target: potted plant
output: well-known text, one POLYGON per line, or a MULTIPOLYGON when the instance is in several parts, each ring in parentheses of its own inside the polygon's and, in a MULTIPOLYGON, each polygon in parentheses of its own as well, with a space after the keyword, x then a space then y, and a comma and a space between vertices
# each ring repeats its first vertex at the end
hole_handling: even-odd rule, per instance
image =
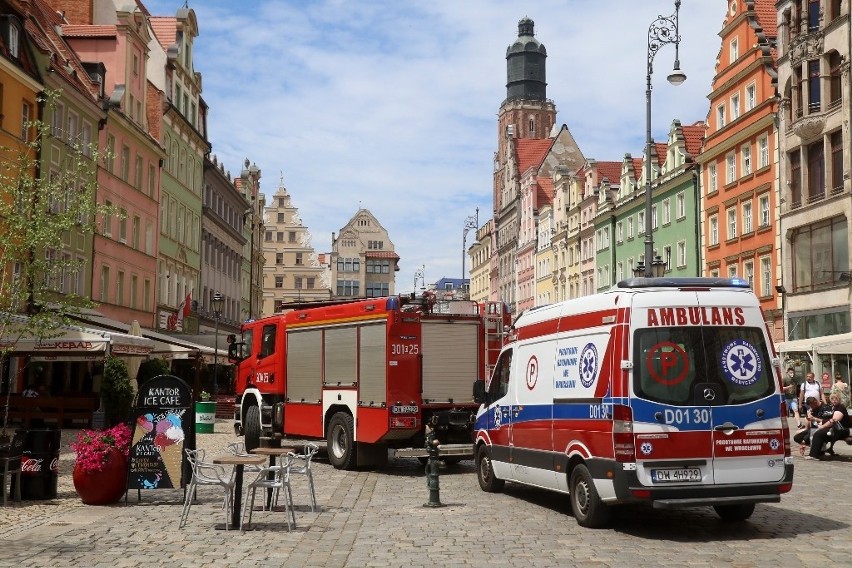
POLYGON ((210 401, 211 395, 206 391, 202 390, 199 394, 199 401, 195 403, 195 412, 196 416, 195 429, 196 433, 213 433, 215 424, 216 404, 215 400, 210 401))
POLYGON ((72 476, 75 489, 84 503, 94 505, 109 504, 118 501, 126 490, 126 472, 132 431, 126 423, 121 423, 104 430, 84 430, 79 433, 75 442, 70 445, 75 454, 75 463, 72 476))

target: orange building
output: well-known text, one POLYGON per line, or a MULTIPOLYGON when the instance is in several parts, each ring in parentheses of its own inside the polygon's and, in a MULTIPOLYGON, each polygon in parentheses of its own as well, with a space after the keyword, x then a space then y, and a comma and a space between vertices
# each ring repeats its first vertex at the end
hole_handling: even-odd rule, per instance
POLYGON ((748 279, 760 301, 775 341, 783 340, 783 320, 776 286, 779 282, 780 248, 778 214, 776 96, 777 78, 775 53, 773 47, 776 34, 776 12, 773 0, 757 0, 753 3, 730 0, 720 36, 722 40, 711 91, 707 133, 701 154, 697 158, 701 171, 701 218, 704 249, 703 275, 727 277, 738 276, 748 279))

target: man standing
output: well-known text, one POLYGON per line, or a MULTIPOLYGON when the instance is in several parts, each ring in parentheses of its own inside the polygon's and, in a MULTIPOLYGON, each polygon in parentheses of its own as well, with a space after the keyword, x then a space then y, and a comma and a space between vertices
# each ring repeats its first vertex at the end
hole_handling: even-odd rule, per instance
POLYGON ((802 426, 801 419, 799 413, 799 409, 797 397, 797 389, 798 385, 795 376, 795 372, 793 368, 789 368, 784 379, 784 388, 785 399, 787 404, 788 416, 791 411, 796 420, 797 427, 801 428, 802 426))
POLYGON ((805 408, 805 401, 811 397, 816 398, 818 402, 823 403, 825 399, 823 393, 821 385, 815 381, 815 373, 809 371, 806 375, 806 380, 802 385, 799 397, 799 408, 805 408))

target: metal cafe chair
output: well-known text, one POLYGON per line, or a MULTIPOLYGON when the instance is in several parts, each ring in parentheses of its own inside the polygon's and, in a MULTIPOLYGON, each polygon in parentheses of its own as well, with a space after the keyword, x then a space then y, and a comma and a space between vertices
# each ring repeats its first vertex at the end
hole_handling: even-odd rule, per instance
POLYGON ((311 501, 311 511, 316 512, 316 499, 311 467, 312 459, 319 449, 318 445, 314 443, 307 443, 304 448, 303 452, 299 454, 291 452, 287 455, 293 460, 289 470, 291 474, 305 475, 307 477, 311 501))
MULTIPOLYGON (((241 531, 246 526, 245 517, 246 509, 248 513, 248 523, 250 527, 257 488, 274 490, 271 506, 272 510, 277 504, 281 489, 285 490, 285 504, 288 532, 292 531, 296 523, 291 488, 289 478, 289 472, 292 460, 288 455, 286 461, 281 464, 260 468, 255 479, 247 485, 243 511, 241 519, 241 531), (251 494, 251 499, 247 498, 249 490, 251 494)), ((264 509, 266 500, 262 499, 264 509)))
POLYGON ((188 458, 192 468, 192 475, 190 483, 187 487, 179 528, 183 528, 187 521, 190 508, 198 486, 220 486, 224 491, 225 528, 228 529, 233 505, 233 491, 235 484, 235 472, 232 468, 229 474, 223 466, 204 461, 205 453, 203 449, 185 449, 188 458))
POLYGON ((0 473, 2 473, 2 486, 0 486, 0 491, 2 491, 2 504, 5 508, 7 504, 7 487, 9 495, 11 492, 11 488, 9 484, 9 479, 15 478, 15 501, 21 501, 21 467, 23 448, 26 436, 26 431, 21 430, 16 432, 11 441, 8 452, 5 456, 0 456, 0 473))

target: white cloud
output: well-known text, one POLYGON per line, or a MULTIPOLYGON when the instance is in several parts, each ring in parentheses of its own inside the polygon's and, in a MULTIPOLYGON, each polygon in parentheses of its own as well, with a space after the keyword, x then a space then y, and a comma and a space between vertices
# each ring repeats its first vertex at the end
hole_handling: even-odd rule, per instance
MULTIPOLYGON (((542 1, 431 0, 427 2, 372 1, 259 1, 206 0, 189 3, 198 17, 200 32, 195 44, 195 69, 203 74, 203 97, 210 107, 209 134, 214 153, 235 176, 247 156, 263 170, 262 189, 269 198, 276 190, 280 172, 319 253, 329 251, 331 233, 339 231, 360 205, 371 210, 389 232, 401 258, 397 282, 399 291, 410 290, 414 271, 425 263, 427 282, 461 276, 463 220, 479 207, 480 223, 491 217, 493 155, 497 138, 496 114, 506 94, 505 50, 517 36, 517 21, 527 15, 535 21, 536 36, 547 48, 548 97, 556 103, 558 123, 566 123, 586 156, 602 160, 620 160, 626 152, 641 156, 645 137, 645 97, 648 27, 658 15, 669 16, 675 11, 672 0, 562 0, 542 1)), ((680 17, 680 63, 689 80, 678 88, 665 82, 675 57, 674 45, 665 45, 655 57, 653 80, 653 134, 661 141, 675 117, 686 124, 705 119, 725 9, 725 1, 684 0, 680 17)), ((148 0, 145 4, 156 15, 173 15, 183 3, 172 0, 148 0)))

